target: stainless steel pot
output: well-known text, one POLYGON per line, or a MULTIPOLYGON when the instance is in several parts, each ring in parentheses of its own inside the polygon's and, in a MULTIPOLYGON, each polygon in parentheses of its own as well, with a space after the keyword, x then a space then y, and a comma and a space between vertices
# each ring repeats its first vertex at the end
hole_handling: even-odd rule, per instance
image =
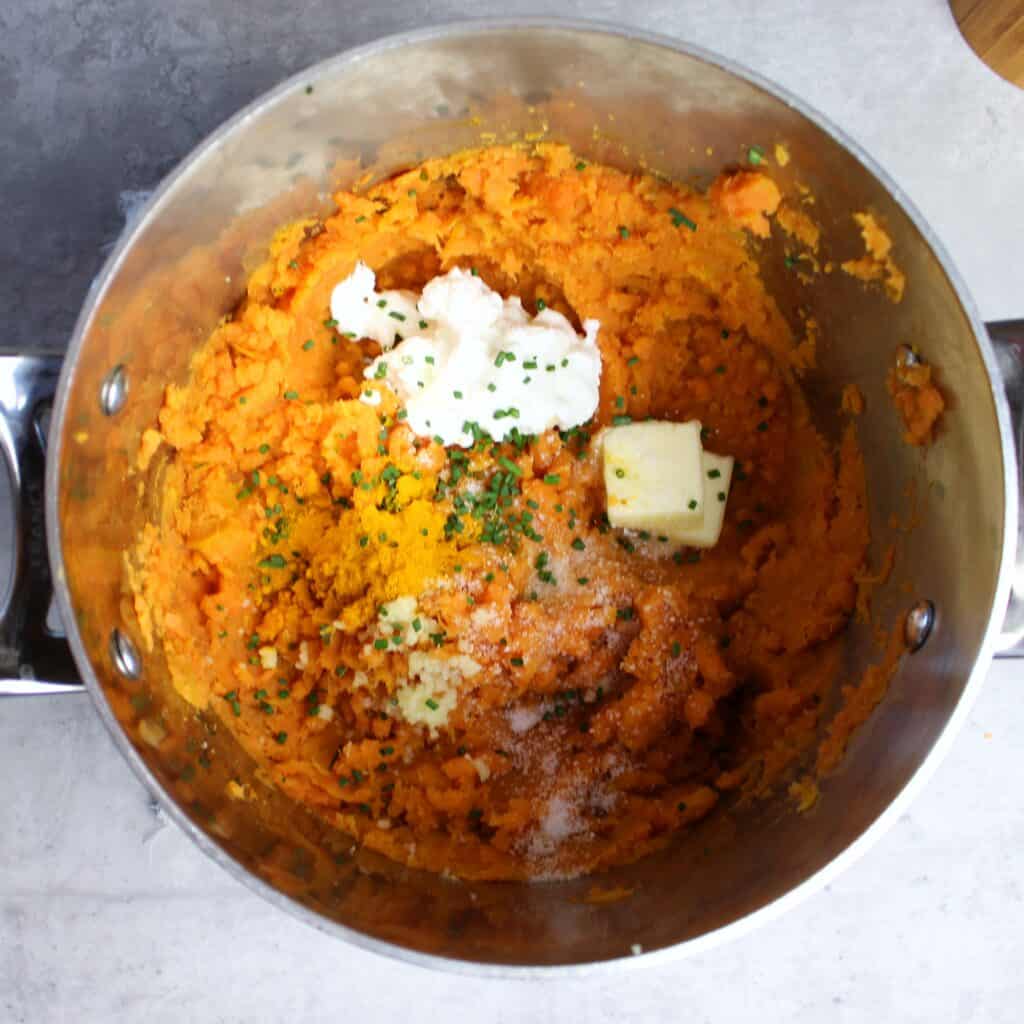
MULTIPOLYGON (((877 837, 940 758, 967 711, 995 648, 1013 648, 1024 634, 1024 619, 1011 595, 1018 542, 1018 474, 1007 384, 1019 403, 1024 387, 1022 325, 997 325, 990 341, 950 261, 921 217, 866 154, 801 100, 716 56, 668 40, 596 25, 536 19, 458 25, 391 38, 325 62, 279 86, 224 125, 171 175, 115 249, 87 299, 58 378, 59 356, 7 355, 0 366, 0 439, 17 487, 16 582, 0 622, 5 692, 68 689, 83 681, 123 754, 173 819, 218 863, 277 905, 355 944, 419 963, 482 973, 576 970, 630 959, 640 949, 645 962, 700 950, 767 919, 827 881, 877 837), (855 382, 867 398, 859 432, 867 460, 875 557, 895 538, 889 519, 917 506, 917 528, 900 535, 896 573, 876 596, 876 625, 889 628, 914 607, 920 650, 905 657, 889 691, 810 813, 795 814, 784 798, 718 814, 659 854, 602 877, 601 884, 635 889, 628 901, 597 906, 583 899, 593 880, 527 885, 466 885, 402 868, 363 851, 262 785, 240 750, 211 717, 194 715, 171 690, 160 650, 143 655, 133 606, 124 586, 124 554, 152 512, 153 481, 138 475, 133 461, 142 429, 154 421, 166 382, 183 380, 192 351, 236 301, 274 226, 328 206, 329 191, 367 171, 379 178, 425 157, 529 132, 567 141, 591 159, 658 170, 701 185, 754 144, 787 143, 792 162, 771 172, 786 190, 802 182, 814 192, 826 256, 839 260, 861 251, 852 211, 870 209, 886 226, 907 279, 906 298, 896 306, 837 272, 806 286, 786 270, 779 240, 766 248, 762 268, 786 316, 809 307, 822 326, 819 364, 805 382, 821 428, 834 434, 841 387, 855 382), (922 453, 903 444, 884 381, 900 344, 911 344, 936 367, 952 403, 938 442, 922 453), (49 566, 67 643, 46 623, 50 594, 42 531, 44 505, 49 566), (52 398, 52 423, 43 489, 42 418, 52 398), (251 799, 231 799, 231 779, 247 784, 251 799)), ((855 623, 848 632, 841 680, 853 680, 876 655, 871 628, 855 623)))

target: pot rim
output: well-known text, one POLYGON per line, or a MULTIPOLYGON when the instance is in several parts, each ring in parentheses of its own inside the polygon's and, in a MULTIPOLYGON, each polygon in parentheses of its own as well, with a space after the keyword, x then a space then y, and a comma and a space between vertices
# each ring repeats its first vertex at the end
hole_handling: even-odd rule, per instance
POLYGON ((292 75, 239 110, 197 145, 161 182, 134 223, 123 232, 85 296, 62 367, 52 413, 45 482, 46 536, 55 594, 74 658, 91 698, 115 745, 161 808, 204 853, 236 879, 274 905, 315 928, 365 950, 418 966, 478 977, 520 979, 557 979, 623 971, 636 966, 659 966, 705 952, 773 920, 828 884, 872 847, 904 811, 944 757, 971 710, 989 666, 1002 622, 1000 613, 1007 605, 1015 562, 1018 513, 1018 473, 1008 405, 991 343, 965 284, 934 231, 899 186, 849 135, 792 92, 729 58, 671 37, 600 20, 525 15, 521 17, 465 19, 390 35, 322 60, 292 75), (862 834, 821 869, 772 902, 713 931, 659 950, 586 963, 543 965, 479 962, 426 953, 371 936, 329 919, 258 878, 194 824, 146 765, 115 717, 87 653, 73 611, 65 572, 58 509, 59 470, 64 450, 64 421, 80 350, 94 314, 141 231, 151 222, 168 194, 193 165, 253 117, 296 88, 316 83, 347 65, 412 44, 438 39, 536 29, 609 35, 663 48, 717 67, 780 99, 839 143, 880 182, 912 222, 944 271, 970 324, 989 379, 1000 435, 1005 502, 999 571, 986 631, 960 698, 940 734, 906 785, 862 834))

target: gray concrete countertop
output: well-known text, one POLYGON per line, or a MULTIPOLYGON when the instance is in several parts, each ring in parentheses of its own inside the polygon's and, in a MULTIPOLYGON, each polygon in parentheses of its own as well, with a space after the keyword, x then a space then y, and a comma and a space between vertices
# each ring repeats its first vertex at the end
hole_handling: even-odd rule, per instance
MULTIPOLYGON (((341 945, 272 909, 209 862, 158 813, 114 749, 85 696, 0 702, 0 1021, 366 1021, 487 1020, 782 1022, 1015 1022, 1024 1015, 1024 737, 1023 662, 997 663, 965 728, 924 794, 871 851, 825 891, 747 937, 688 962, 602 979, 549 983, 478 981, 406 967, 341 945)), ((547 13, 617 21, 695 42, 756 69, 801 95, 854 136, 894 176, 951 251, 986 320, 1024 315, 1020 232, 1024 225, 1024 95, 980 64, 959 37, 945 1, 721 0, 562 0, 558 2, 308 0, 300 5, 273 0, 0 0, 0 307, 5 313, 5 345, 61 347, 135 191, 149 188, 226 116, 281 78, 325 56, 390 32, 471 16, 547 13)))

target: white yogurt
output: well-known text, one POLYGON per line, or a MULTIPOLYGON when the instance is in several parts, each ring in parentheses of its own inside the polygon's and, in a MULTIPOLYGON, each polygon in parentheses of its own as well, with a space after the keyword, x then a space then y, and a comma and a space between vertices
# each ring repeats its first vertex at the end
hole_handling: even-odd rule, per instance
POLYGON ((363 372, 366 379, 384 381, 403 401, 409 426, 419 435, 439 437, 445 445, 471 446, 473 437, 463 426, 470 422, 500 441, 517 429, 521 434, 537 434, 556 426, 565 430, 588 421, 598 406, 601 359, 596 340, 600 322, 586 319, 582 338, 562 314, 546 308, 531 319, 516 296, 505 300, 476 276, 456 268, 428 283, 419 297, 408 291, 376 292, 374 271, 359 262, 353 273, 332 290, 331 313, 340 334, 350 338, 373 338, 386 351, 363 372))

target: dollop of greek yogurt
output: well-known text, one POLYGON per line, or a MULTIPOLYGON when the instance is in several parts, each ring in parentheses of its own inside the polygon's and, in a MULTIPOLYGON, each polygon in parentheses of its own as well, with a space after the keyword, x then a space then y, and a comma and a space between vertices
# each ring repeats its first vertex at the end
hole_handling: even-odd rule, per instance
POLYGON ((568 429, 589 421, 598 406, 601 358, 597 342, 599 320, 584 320, 582 337, 563 314, 546 307, 530 318, 518 297, 504 299, 475 274, 456 268, 429 281, 419 296, 409 291, 375 291, 375 273, 362 262, 332 292, 331 311, 338 333, 350 339, 372 338, 385 351, 363 372, 366 379, 384 382, 398 395, 407 412, 406 421, 417 434, 440 438, 445 445, 469 447, 474 439, 471 424, 500 441, 515 433, 536 434, 555 427, 568 429))

